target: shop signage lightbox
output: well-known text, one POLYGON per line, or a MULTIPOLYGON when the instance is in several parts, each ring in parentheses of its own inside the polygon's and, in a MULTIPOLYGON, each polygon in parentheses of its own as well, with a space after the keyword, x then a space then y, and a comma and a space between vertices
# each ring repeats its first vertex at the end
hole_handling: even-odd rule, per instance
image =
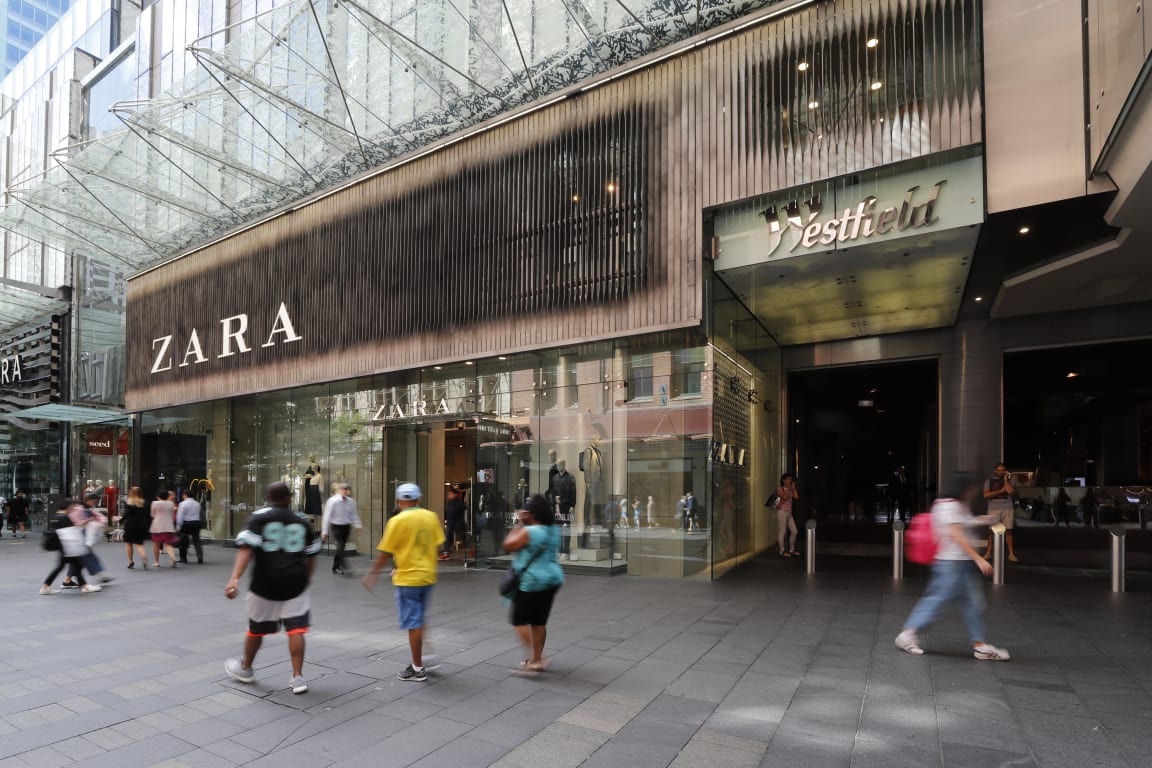
POLYGON ((760 197, 715 211, 714 234, 718 241, 716 267, 723 270, 770 261, 800 257, 981 223, 984 218, 983 174, 980 156, 904 171, 899 166, 833 180, 822 181, 769 196, 760 197))

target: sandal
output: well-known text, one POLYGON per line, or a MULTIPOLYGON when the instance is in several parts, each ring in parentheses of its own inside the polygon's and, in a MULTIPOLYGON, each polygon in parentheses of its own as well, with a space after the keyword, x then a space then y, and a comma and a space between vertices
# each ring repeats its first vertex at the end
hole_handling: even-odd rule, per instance
POLYGON ((538 661, 529 661, 527 667, 528 669, 539 672, 547 669, 551 662, 551 658, 543 658, 538 661))
POLYGON ((530 660, 522 660, 518 666, 517 674, 524 676, 535 676, 539 671, 538 669, 534 668, 530 660))

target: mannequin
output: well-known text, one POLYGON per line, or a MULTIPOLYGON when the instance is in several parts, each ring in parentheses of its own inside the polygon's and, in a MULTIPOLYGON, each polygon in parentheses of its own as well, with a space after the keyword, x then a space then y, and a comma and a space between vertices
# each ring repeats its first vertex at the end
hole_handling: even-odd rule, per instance
POLYGON ((109 516, 118 515, 118 508, 119 490, 115 484, 114 479, 110 479, 107 486, 102 489, 104 506, 109 516))
MULTIPOLYGON (((550 474, 548 495, 560 521, 563 527, 567 529, 571 521, 571 513, 576 504, 576 484, 574 476, 566 470, 566 461, 560 458, 554 465, 555 472, 550 474)), ((569 550, 568 530, 562 530, 560 554, 567 556, 569 550)), ((555 451, 550 451, 550 455, 555 455, 555 451)))
POLYGON ((308 466, 303 475, 305 496, 304 513, 310 515, 321 515, 323 511, 322 490, 324 478, 315 454, 310 454, 308 466))
POLYGON ((647 528, 659 527, 659 522, 655 519, 654 510, 655 505, 653 496, 648 496, 647 499, 646 513, 647 517, 647 528))
POLYGON ((603 457, 600 448, 601 439, 597 436, 592 439, 587 449, 580 454, 580 469, 584 474, 586 489, 583 513, 583 528, 587 529, 600 505, 603 469, 603 457))

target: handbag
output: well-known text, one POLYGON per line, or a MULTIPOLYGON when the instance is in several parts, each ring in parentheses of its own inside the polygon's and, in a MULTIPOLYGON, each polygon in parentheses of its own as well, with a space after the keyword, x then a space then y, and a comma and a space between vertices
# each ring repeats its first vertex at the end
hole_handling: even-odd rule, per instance
POLYGON ((519 589, 522 573, 527 570, 539 554, 541 550, 538 549, 532 556, 525 565, 523 571, 517 571, 514 563, 510 563, 508 567, 501 577, 498 588, 501 596, 511 598, 519 589))

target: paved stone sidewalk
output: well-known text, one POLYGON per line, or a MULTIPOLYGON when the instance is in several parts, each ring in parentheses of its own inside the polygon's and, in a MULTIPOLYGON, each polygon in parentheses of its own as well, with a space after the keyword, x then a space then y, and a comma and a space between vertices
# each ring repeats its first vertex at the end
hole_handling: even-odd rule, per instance
POLYGON ((122 545, 102 545, 99 553, 119 579, 99 594, 35 594, 55 556, 40 551, 37 540, 0 539, 0 766, 249 766, 593 767, 884 766, 1144 766, 1152 753, 1152 595, 1147 580, 1131 575, 1132 592, 1114 597, 1104 573, 1015 568, 1004 587, 989 590, 989 639, 1012 650, 1009 663, 977 662, 968 653, 959 621, 953 617, 931 632, 926 656, 914 657, 896 650, 891 641, 925 582, 922 570, 895 584, 883 559, 822 557, 818 576, 805 577, 802 560, 757 559, 716 583, 573 576, 559 595, 549 633, 553 669, 530 679, 514 673, 521 655, 496 594, 497 572, 445 568, 434 596, 430 635, 444 666, 426 683, 405 683, 394 676, 407 662, 406 635, 396 629, 390 588, 367 594, 357 579, 330 576, 327 561, 318 564, 306 669, 310 692, 294 697, 287 688, 289 670, 283 637, 270 639, 257 660, 257 683, 247 687, 227 679, 221 662, 239 651, 245 624, 242 603, 222 596, 233 552, 210 546, 205 566, 126 571, 122 545))

